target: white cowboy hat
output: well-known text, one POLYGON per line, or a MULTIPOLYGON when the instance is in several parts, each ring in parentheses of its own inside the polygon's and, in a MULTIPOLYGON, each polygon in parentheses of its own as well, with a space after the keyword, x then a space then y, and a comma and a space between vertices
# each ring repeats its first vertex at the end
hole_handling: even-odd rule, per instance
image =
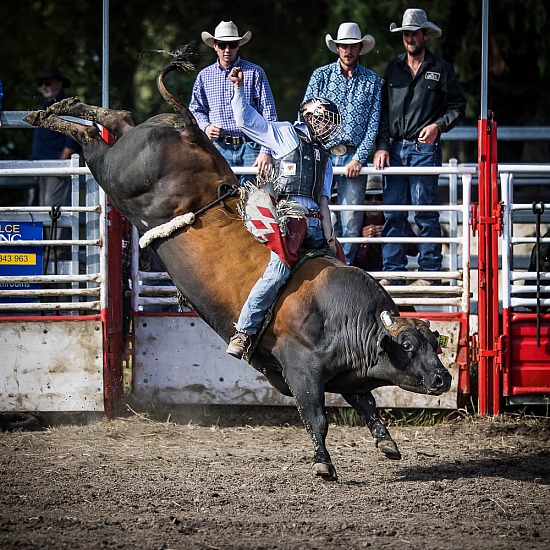
POLYGON ((333 39, 330 34, 326 35, 325 40, 327 47, 334 53, 338 54, 337 44, 352 44, 361 43, 362 45, 359 55, 365 54, 372 50, 375 45, 375 38, 371 35, 360 36, 362 34, 358 24, 351 22, 347 22, 340 25, 338 31, 337 38, 333 39))
POLYGON ((427 20, 427 14, 423 9, 413 8, 411 9, 407 9, 404 13, 401 27, 397 27, 397 23, 392 23, 390 26, 390 32, 409 31, 414 31, 426 28, 430 35, 436 38, 441 36, 442 32, 440 28, 427 20))
POLYGON ((215 41, 224 42, 228 42, 239 41, 239 45, 241 46, 249 42, 252 35, 250 31, 248 31, 242 36, 240 36, 236 25, 231 21, 222 21, 215 29, 214 36, 204 30, 201 34, 201 38, 206 45, 213 48, 215 41))

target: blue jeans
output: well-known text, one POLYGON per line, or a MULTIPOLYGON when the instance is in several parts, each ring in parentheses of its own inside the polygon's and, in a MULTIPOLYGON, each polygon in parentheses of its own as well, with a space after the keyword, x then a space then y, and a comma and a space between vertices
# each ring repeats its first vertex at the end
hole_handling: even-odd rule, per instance
MULTIPOLYGON (((365 200, 366 180, 366 176, 361 176, 354 178, 348 178, 344 175, 339 175, 334 178, 334 182, 337 186, 338 195, 337 200, 337 205, 363 205, 365 200)), ((355 211, 340 211, 338 216, 337 233, 337 237, 360 237, 362 229, 364 212, 355 211)), ((347 265, 352 265, 358 250, 359 244, 355 243, 343 243, 342 246, 346 259, 347 265)), ((334 167, 344 167, 352 160, 354 153, 351 152, 341 156, 331 155, 331 160, 334 167)))
MULTIPOLYGON (((407 176, 407 175, 386 176, 383 197, 383 203, 387 205, 437 205, 438 176, 424 175, 407 176)), ((392 144, 390 154, 390 167, 427 167, 442 166, 442 153, 440 140, 433 144, 424 144, 410 140, 395 140, 392 144)), ((406 251, 408 245, 395 242, 383 244, 383 270, 388 271, 402 271, 406 269, 407 263, 406 251)), ((418 259, 419 271, 440 271, 442 266, 441 243, 418 243, 418 259)), ((407 237, 408 212, 385 212, 385 222, 382 233, 383 237, 407 237)), ((441 232, 438 210, 427 212, 415 212, 414 219, 422 237, 441 237, 441 232)))
MULTIPOLYGON (((243 306, 238 320, 235 326, 237 331, 252 335, 258 332, 269 309, 276 299, 280 290, 289 277, 291 271, 280 259, 276 253, 271 252, 270 260, 261 278, 256 282, 243 306)), ((308 226, 302 246, 309 249, 320 249, 325 242, 320 220, 316 218, 307 218, 308 226)))
MULTIPOLYGON (((212 142, 231 167, 252 167, 260 151, 261 146, 254 142, 249 142, 241 144, 231 145, 233 144, 226 144, 221 141, 215 140, 212 142)), ((241 175, 239 178, 241 185, 244 181, 249 180, 255 182, 255 175, 241 175)))

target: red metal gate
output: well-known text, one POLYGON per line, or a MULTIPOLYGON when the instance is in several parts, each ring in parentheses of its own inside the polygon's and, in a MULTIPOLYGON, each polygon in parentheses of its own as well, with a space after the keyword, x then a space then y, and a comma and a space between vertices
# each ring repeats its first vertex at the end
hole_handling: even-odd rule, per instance
MULTIPOLYGON (((535 210, 535 204, 515 204, 513 190, 513 174, 518 172, 531 173, 543 172, 550 174, 550 166, 497 165, 497 125, 492 118, 480 121, 478 138, 479 170, 479 205, 473 207, 473 229, 478 231, 479 253, 479 283, 478 296, 479 328, 474 357, 478 366, 478 382, 479 414, 484 415, 500 414, 505 399, 512 403, 529 403, 536 394, 539 402, 547 402, 550 395, 550 290, 550 272, 538 274, 539 292, 534 298, 536 286, 529 285, 536 275, 514 261, 514 248, 521 244, 536 244, 537 238, 514 236, 514 212, 535 210), (503 262, 499 271, 499 258, 503 262), (502 200, 498 199, 500 187, 502 200), (499 173, 502 183, 499 187, 499 173), (525 284, 518 284, 521 279, 525 284)), ((544 212, 544 202, 541 207, 544 212)))
POLYGON ((478 295, 479 329, 477 347, 479 411, 481 415, 498 414, 500 398, 497 351, 500 347, 499 339, 494 336, 500 334, 498 299, 498 238, 501 228, 500 204, 498 198, 497 131, 497 124, 492 119, 480 119, 478 126, 478 191, 479 203, 474 207, 472 216, 473 230, 478 232, 478 295))

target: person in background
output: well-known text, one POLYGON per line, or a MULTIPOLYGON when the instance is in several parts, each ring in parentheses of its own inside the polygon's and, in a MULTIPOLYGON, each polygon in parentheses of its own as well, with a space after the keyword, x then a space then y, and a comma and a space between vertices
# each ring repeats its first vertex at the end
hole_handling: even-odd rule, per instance
MULTIPOLYGON (((384 224, 383 197, 383 178, 381 174, 372 174, 368 176, 365 195, 365 205, 380 207, 380 211, 365 211, 361 236, 366 238, 377 237, 381 237, 384 224)), ((383 265, 382 247, 381 243, 367 243, 360 244, 353 265, 370 272, 378 271, 382 271, 383 265)), ((407 256, 415 256, 419 253, 415 243, 407 243, 407 256)), ((415 235, 409 223, 407 221, 407 237, 413 237, 415 235)))
MULTIPOLYGON (((32 147, 32 160, 63 160, 70 159, 71 155, 80 152, 80 146, 72 139, 60 133, 41 128, 34 129, 32 147)), ((46 68, 37 76, 37 83, 43 97, 40 107, 41 110, 45 110, 55 102, 68 97, 64 90, 71 85, 71 81, 56 68, 46 68)), ((39 188, 39 204, 43 206, 64 205, 71 205, 71 194, 70 177, 42 176, 38 178, 39 188)))
MULTIPOLYGON (((336 40, 328 33, 324 39, 330 51, 338 55, 338 61, 316 69, 311 77, 304 96, 304 101, 316 96, 326 98, 334 102, 341 112, 343 121, 343 130, 337 141, 329 144, 333 167, 345 167, 345 174, 334 177, 334 183, 337 187, 337 203, 341 205, 363 205, 365 194, 366 176, 360 176, 360 171, 374 148, 380 118, 382 81, 377 74, 359 63, 359 57, 371 51, 375 44, 375 38, 368 34, 363 36, 359 25, 353 21, 340 24, 336 40)), ((361 232, 363 213, 356 211, 340 211, 337 225, 339 237, 359 237, 361 232)), ((352 265, 359 245, 344 242, 343 247, 347 263, 352 265)))
MULTIPOLYGON (((248 103, 268 121, 277 121, 277 115, 273 95, 266 74, 261 67, 243 59, 239 55, 240 47, 248 43, 252 36, 249 30, 241 36, 235 24, 231 21, 222 21, 216 28, 213 35, 205 31, 201 35, 203 42, 215 50, 218 60, 199 72, 193 86, 189 108, 195 117, 199 126, 213 142, 231 167, 256 166, 260 175, 267 173, 272 163, 271 153, 268 148, 262 147, 251 139, 236 125, 231 105, 233 86, 228 76, 233 67, 239 66, 245 75, 245 92, 248 103)), ((242 176, 241 181, 251 176, 242 176)))
MULTIPOLYGON (((229 75, 234 87, 232 106, 238 125, 258 142, 272 150, 275 159, 274 176, 274 189, 276 202, 284 201, 295 210, 301 210, 299 218, 288 224, 286 238, 296 251, 303 243, 306 248, 323 249, 328 245, 335 256, 336 248, 328 203, 331 194, 332 178, 332 167, 325 146, 333 136, 341 131, 341 120, 339 111, 334 103, 323 98, 312 98, 301 105, 300 110, 301 121, 296 123, 266 121, 247 103, 242 71, 236 66, 229 75)), ((252 288, 242 308, 236 324, 236 333, 230 340, 227 353, 239 359, 249 350, 252 340, 259 332, 268 310, 275 300, 280 290, 291 274, 290 266, 281 259, 278 254, 272 251, 269 262, 262 276, 252 288)))
MULTIPOLYGON (((374 167, 381 170, 386 166, 399 167, 442 166, 441 134, 453 128, 465 115, 466 99, 452 67, 425 47, 429 40, 441 36, 441 29, 429 21, 424 10, 415 8, 405 10, 401 27, 392 22, 390 32, 401 32, 405 53, 390 59, 385 72, 382 99, 382 113, 376 143, 377 149, 374 155, 374 167)), ((384 205, 437 205, 438 175, 386 176, 384 191, 384 205)), ((405 271, 407 266, 406 243, 384 243, 383 250, 383 271, 405 271)), ((418 265, 420 271, 440 271, 442 267, 441 243, 418 243, 418 265)), ((428 211, 416 211, 414 219, 422 237, 441 237, 441 231, 438 210, 428 211)), ((386 211, 383 237, 402 237, 407 235, 408 211, 394 212, 386 211)), ((417 279, 411 284, 424 286, 435 283, 435 279, 417 279)), ((385 279, 382 284, 396 284, 395 280, 385 279)))
MULTIPOLYGON (((73 139, 60 133, 41 128, 37 128, 33 130, 32 155, 32 160, 66 160, 76 153, 80 153, 81 148, 73 139)), ((66 206, 71 204, 71 177, 55 176, 38 176, 38 205, 43 206, 66 206)), ((71 85, 71 81, 56 68, 44 68, 37 78, 38 87, 43 97, 40 107, 41 110, 45 110, 55 102, 68 97, 64 90, 71 85)), ((70 239, 70 228, 58 229, 54 238, 61 239, 70 239)), ((70 257, 66 251, 57 256, 62 259, 70 257)), ((51 238, 48 234, 45 238, 51 238)))
MULTIPOLYGON (((381 243, 370 243, 366 242, 359 245, 353 264, 356 267, 369 271, 382 271, 382 252, 381 243)), ((384 220, 384 214, 382 210, 380 211, 365 211, 364 213, 361 236, 366 238, 377 237, 381 237, 384 220)), ((370 206, 382 206, 383 200, 383 179, 381 175, 368 175, 367 179, 364 204, 370 206)))

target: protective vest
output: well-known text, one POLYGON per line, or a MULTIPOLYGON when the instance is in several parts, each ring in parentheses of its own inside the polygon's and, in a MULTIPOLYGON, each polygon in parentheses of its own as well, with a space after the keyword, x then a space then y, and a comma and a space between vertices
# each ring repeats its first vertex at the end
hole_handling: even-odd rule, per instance
POLYGON ((311 197, 319 204, 324 184, 325 172, 329 154, 318 144, 309 140, 307 136, 298 130, 296 130, 299 140, 299 146, 285 156, 273 161, 278 175, 274 183, 274 189, 277 194, 277 199, 282 195, 297 195, 311 197))

